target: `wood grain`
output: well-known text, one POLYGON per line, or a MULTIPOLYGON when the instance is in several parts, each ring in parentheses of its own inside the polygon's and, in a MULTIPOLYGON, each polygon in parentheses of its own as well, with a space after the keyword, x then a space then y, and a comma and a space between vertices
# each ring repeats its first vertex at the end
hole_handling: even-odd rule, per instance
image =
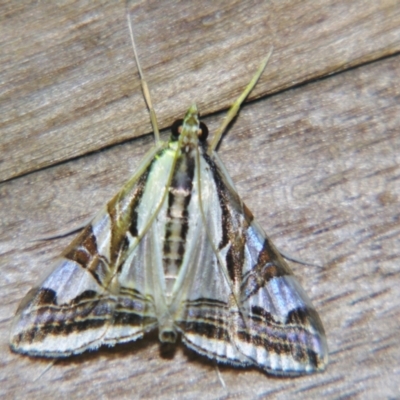
POLYGON ((51 266, 51 261, 71 241, 71 236, 50 240, 36 240, 64 233, 80 227, 122 186, 153 142, 128 37, 124 2, 65 1, 61 2, 4 1, 0 4, 1 76, 0 112, 0 239, 1 296, 0 309, 0 397, 5 398, 145 398, 149 399, 282 398, 394 398, 400 393, 400 352, 397 339, 400 326, 399 260, 400 138, 400 1, 335 1, 207 2, 175 1, 130 3, 136 41, 162 129, 169 126, 195 100, 212 132, 224 116, 221 112, 237 97, 270 47, 275 46, 271 62, 251 97, 259 99, 246 104, 220 146, 220 153, 242 197, 279 248, 302 259, 325 265, 321 268, 292 264, 294 270, 323 318, 330 349, 330 363, 326 373, 294 379, 276 379, 254 369, 241 370, 219 365, 226 387, 222 388, 213 363, 186 351, 180 344, 171 358, 161 352, 155 335, 145 340, 60 361, 37 379, 49 361, 15 355, 8 350, 8 334, 13 315, 21 298, 51 266))

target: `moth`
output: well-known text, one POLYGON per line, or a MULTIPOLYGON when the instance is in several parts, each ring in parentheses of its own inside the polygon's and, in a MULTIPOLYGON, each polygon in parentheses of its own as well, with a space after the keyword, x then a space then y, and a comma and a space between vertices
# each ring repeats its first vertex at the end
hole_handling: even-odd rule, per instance
POLYGON ((159 340, 164 343, 175 343, 180 335, 184 345, 198 353, 220 362, 242 367, 254 366, 274 375, 297 375, 324 370, 328 360, 328 350, 324 330, 319 316, 286 262, 241 199, 215 149, 225 129, 236 115, 242 103, 256 84, 267 63, 270 53, 242 94, 232 106, 212 142, 207 142, 208 129, 200 120, 196 105, 191 105, 185 116, 172 125, 170 139, 166 142, 160 141, 157 122, 148 88, 139 64, 130 22, 128 18, 133 48, 145 98, 149 109, 157 143, 144 158, 133 176, 61 255, 53 271, 40 285, 29 292, 18 308, 11 332, 10 345, 13 351, 27 355, 54 358, 65 357, 96 349, 103 345, 110 346, 139 339, 148 332, 158 329, 159 340))

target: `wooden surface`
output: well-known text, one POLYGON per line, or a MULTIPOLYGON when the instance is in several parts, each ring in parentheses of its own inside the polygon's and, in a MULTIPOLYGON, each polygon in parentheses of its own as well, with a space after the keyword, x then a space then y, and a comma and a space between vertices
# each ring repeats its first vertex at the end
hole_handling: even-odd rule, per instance
POLYGON ((5 398, 48 398, 245 399, 252 398, 301 399, 394 398, 400 396, 400 263, 400 162, 400 1, 229 1, 198 2, 174 1, 130 3, 136 41, 162 129, 168 127, 195 100, 211 132, 223 118, 223 113, 245 86, 271 45, 275 46, 272 60, 250 98, 260 98, 246 105, 220 145, 220 154, 245 202, 280 249, 306 261, 323 264, 323 268, 291 264, 322 318, 328 337, 331 361, 325 373, 293 379, 277 379, 252 368, 243 370, 218 366, 227 388, 220 384, 214 364, 185 350, 180 344, 171 358, 162 354, 156 337, 59 361, 43 374, 50 362, 12 354, 8 347, 8 334, 14 313, 22 297, 48 269, 52 261, 70 241, 72 236, 40 241, 36 240, 72 231, 89 219, 123 185, 153 143, 148 115, 144 105, 129 40, 124 2, 91 1, 37 2, 1 0, 0 7, 0 180, 0 285, 0 397, 5 398))

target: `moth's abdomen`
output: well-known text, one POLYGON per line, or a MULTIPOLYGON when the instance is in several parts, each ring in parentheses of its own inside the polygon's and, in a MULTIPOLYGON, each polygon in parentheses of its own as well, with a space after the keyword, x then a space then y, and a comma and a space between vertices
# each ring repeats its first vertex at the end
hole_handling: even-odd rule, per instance
POLYGON ((190 151, 181 153, 177 160, 170 186, 168 190, 168 194, 164 233, 163 256, 163 264, 166 292, 165 294, 168 302, 171 298, 173 289, 182 263, 185 252, 187 242, 188 224, 188 208, 192 195, 195 164, 195 151, 191 150, 190 151))

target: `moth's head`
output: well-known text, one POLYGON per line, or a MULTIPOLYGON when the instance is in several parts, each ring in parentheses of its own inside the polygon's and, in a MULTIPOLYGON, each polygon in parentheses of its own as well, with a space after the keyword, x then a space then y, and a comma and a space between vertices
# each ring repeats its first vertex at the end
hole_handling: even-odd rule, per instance
POLYGON ((199 141, 201 142, 205 142, 207 138, 208 134, 208 128, 204 123, 199 121, 199 115, 198 110, 196 104, 192 104, 186 113, 184 119, 180 119, 174 122, 171 128, 172 133, 171 140, 175 141, 178 140, 184 145, 191 144, 197 145, 199 141))

